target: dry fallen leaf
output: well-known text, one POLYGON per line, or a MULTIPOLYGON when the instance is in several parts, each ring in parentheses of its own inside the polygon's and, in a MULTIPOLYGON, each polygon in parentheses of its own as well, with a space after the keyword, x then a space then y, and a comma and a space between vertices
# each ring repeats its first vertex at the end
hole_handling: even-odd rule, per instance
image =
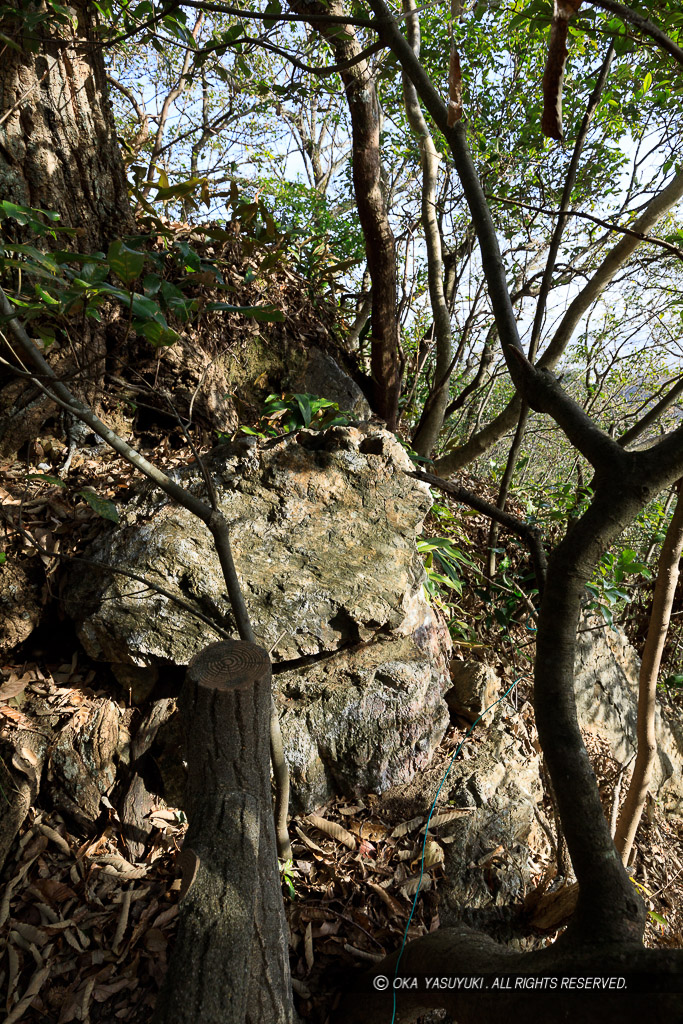
POLYGON ((329 835, 352 850, 356 849, 356 843, 352 834, 339 824, 320 817, 314 814, 310 814, 306 819, 310 824, 329 835))
POLYGON ((396 826, 391 833, 392 838, 399 838, 405 835, 409 832, 412 831, 424 822, 424 816, 419 816, 403 822, 396 826))

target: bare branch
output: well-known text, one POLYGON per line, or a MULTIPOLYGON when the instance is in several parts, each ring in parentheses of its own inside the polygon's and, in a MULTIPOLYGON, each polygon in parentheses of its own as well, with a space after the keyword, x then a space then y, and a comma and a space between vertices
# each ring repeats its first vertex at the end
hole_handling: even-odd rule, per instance
POLYGON ((657 43, 659 47, 674 57, 676 61, 683 64, 683 50, 676 44, 653 22, 624 5, 613 0, 586 0, 592 5, 609 11, 650 37, 657 43))

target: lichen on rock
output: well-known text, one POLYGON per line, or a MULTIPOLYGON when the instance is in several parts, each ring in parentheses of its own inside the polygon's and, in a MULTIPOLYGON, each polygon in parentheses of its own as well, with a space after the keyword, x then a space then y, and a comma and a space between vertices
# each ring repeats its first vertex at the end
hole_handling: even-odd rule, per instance
MULTIPOLYGON (((234 559, 258 642, 270 652, 277 672, 277 692, 298 806, 310 808, 333 793, 380 789, 406 778, 428 759, 445 731, 448 716, 440 695, 447 686, 447 633, 440 629, 423 593, 424 570, 414 542, 432 502, 427 486, 405 475, 413 466, 397 440, 386 431, 368 425, 299 432, 276 443, 254 444, 251 439, 217 447, 206 458, 221 508, 230 523, 234 559), (296 665, 300 658, 314 659, 303 669, 296 665), (294 682, 301 695, 292 697, 294 682)), ((205 624, 167 598, 125 578, 73 568, 64 601, 89 655, 110 662, 123 681, 133 667, 155 674, 166 662, 184 667, 196 652, 214 640, 205 624)), ((88 556, 114 566, 127 567, 174 592, 231 630, 234 624, 212 538, 202 523, 158 492, 146 487, 121 513, 121 525, 96 541, 88 556)), ((203 493, 204 483, 198 466, 192 465, 175 472, 177 479, 196 493, 203 493)))

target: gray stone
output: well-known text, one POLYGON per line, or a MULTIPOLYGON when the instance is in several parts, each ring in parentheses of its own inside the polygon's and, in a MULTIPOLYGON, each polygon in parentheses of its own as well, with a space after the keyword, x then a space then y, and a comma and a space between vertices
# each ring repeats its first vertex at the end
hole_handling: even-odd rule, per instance
POLYGON ((5 656, 17 646, 28 638, 40 620, 40 588, 23 569, 14 561, 7 563, 0 568, 0 654, 5 656))
POLYGON ((108 793, 114 785, 118 762, 126 757, 124 749, 128 738, 127 730, 120 728, 121 711, 112 701, 97 699, 97 706, 86 716, 80 719, 75 716, 59 733, 53 746, 50 762, 55 803, 73 817, 87 832, 97 819, 101 811, 101 796, 108 793))
MULTIPOLYGON (((507 702, 501 702, 477 727, 455 760, 434 762, 409 783, 394 787, 383 797, 383 805, 393 820, 427 814, 438 791, 438 804, 433 821, 445 815, 446 820, 430 829, 444 853, 444 879, 439 882, 439 914, 442 927, 463 922, 463 915, 519 902, 532 885, 537 868, 539 847, 549 854, 548 826, 540 806, 543 794, 540 779, 540 759, 526 726, 530 714, 521 715, 507 702)), ((496 697, 503 692, 500 679, 496 697)))
POLYGON ((372 411, 361 389, 340 367, 334 358, 314 346, 310 349, 305 367, 294 383, 294 387, 303 392, 326 398, 337 403, 341 412, 350 412, 354 417, 361 420, 370 419, 372 411))
MULTIPOLYGON (((380 790, 408 776, 426 762, 445 731, 448 717, 441 696, 448 684, 446 631, 440 629, 423 593, 424 569, 414 541, 432 501, 427 487, 402 473, 413 467, 399 443, 386 430, 336 427, 324 432, 305 431, 274 445, 222 445, 206 458, 222 510, 232 524, 233 554, 258 642, 268 650, 278 671, 276 681, 297 806, 310 809, 335 793, 380 790), (302 670, 295 662, 302 657, 315 659, 302 670), (333 659, 314 661, 338 650, 333 659)), ((184 667, 195 653, 215 639, 208 627, 174 602, 128 579, 74 567, 65 594, 65 608, 74 619, 84 647, 92 657, 110 662, 127 687, 133 674, 160 673, 167 662, 184 667)), ((211 535, 195 517, 148 488, 121 511, 121 525, 96 541, 88 557, 139 572, 232 629, 234 625, 211 535)), ((175 474, 192 492, 203 493, 204 483, 196 465, 175 474)))
POLYGON ((448 713, 441 698, 444 664, 418 637, 374 639, 356 651, 344 651, 309 668, 290 671, 276 677, 278 701, 283 710, 281 722, 291 774, 295 784, 295 810, 321 805, 331 792, 360 797, 369 792, 381 792, 412 777, 416 771, 428 763, 448 724, 448 713))
MULTIPOLYGON (((575 690, 579 720, 583 730, 605 739, 619 763, 626 764, 636 751, 637 702, 640 660, 623 633, 609 626, 599 616, 584 619, 579 633, 575 671, 575 690)), ((683 813, 683 726, 659 707, 656 712, 657 757, 655 761, 651 792, 665 811, 679 814, 683 813)))
POLYGON ((482 724, 473 760, 455 760, 448 779, 448 801, 453 807, 471 808, 469 812, 445 827, 443 831, 450 839, 445 848, 445 870, 448 880, 441 911, 442 925, 460 921, 463 906, 478 907, 520 901, 530 885, 534 869, 531 851, 546 841, 540 826, 542 791, 540 779, 540 758, 529 742, 524 730, 519 737, 512 733, 516 722, 519 733, 519 718, 512 708, 505 706, 492 721, 487 719, 482 724))
POLYGON ((491 706, 499 695, 501 680, 493 668, 483 663, 452 660, 450 668, 451 678, 453 685, 444 696, 449 709, 469 721, 474 722, 487 708, 491 706))

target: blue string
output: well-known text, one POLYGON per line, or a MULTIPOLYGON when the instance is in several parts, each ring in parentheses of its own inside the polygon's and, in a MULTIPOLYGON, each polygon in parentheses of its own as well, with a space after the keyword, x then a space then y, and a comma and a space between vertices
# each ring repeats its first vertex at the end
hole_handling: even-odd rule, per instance
MULTIPOLYGON (((416 892, 404 932, 402 945, 396 963, 394 975, 394 981, 397 977, 400 963, 406 944, 410 924, 415 911, 422 881, 424 874, 424 868, 426 848, 429 826, 441 790, 445 783, 455 759, 473 730, 486 714, 509 695, 516 685, 520 682, 522 677, 518 677, 504 694, 485 709, 469 728, 453 754, 435 795, 426 823, 420 865, 420 873, 416 892)), ((393 1010, 391 1024, 395 1022, 397 1007, 396 987, 393 987, 393 1010)))

